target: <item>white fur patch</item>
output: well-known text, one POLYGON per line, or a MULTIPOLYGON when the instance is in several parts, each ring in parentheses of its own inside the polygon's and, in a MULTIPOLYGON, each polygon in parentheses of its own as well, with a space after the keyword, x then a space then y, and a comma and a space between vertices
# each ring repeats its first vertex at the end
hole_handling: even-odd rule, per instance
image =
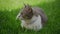
POLYGON ((40 15, 36 16, 33 16, 31 20, 30 21, 26 21, 29 22, 31 21, 32 22, 33 21, 35 22, 31 24, 26 25, 28 24, 25 23, 27 22, 23 20, 20 21, 22 21, 21 25, 22 29, 24 27, 27 29, 32 29, 36 31, 40 30, 41 29, 42 29, 41 17, 40 15), (34 20, 35 20, 35 21, 34 21, 34 20))

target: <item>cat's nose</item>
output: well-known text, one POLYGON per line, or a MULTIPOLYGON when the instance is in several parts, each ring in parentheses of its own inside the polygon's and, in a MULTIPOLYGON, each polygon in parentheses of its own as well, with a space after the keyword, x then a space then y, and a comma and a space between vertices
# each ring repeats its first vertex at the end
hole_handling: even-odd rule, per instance
POLYGON ((17 15, 16 20, 21 16, 19 15, 17 15))
POLYGON ((18 17, 18 15, 16 18, 17 21, 18 17))

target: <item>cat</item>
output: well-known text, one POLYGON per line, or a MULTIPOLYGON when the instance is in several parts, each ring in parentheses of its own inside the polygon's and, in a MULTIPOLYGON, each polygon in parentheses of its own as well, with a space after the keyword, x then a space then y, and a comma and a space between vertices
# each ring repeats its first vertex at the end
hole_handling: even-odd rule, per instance
POLYGON ((21 24, 22 29, 23 27, 27 29, 30 29, 35 31, 39 31, 41 28, 42 30, 42 28, 47 21, 48 19, 45 13, 42 11, 45 11, 38 7, 32 7, 29 5, 24 5, 23 9, 20 11, 16 18, 20 19, 22 23, 21 24))

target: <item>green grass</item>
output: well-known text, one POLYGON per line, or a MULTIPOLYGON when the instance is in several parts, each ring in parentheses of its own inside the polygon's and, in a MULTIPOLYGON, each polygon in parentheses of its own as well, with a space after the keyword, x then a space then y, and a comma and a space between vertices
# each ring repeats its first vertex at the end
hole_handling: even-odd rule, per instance
MULTIPOLYGON (((46 2, 42 3, 44 2, 35 4, 34 5, 31 3, 32 6, 36 6, 40 7, 44 9, 46 14, 48 17, 48 21, 43 29, 38 32, 33 31, 29 30, 25 31, 26 30, 22 29, 20 25, 21 21, 17 20, 16 21, 16 16, 18 13, 20 9, 19 8, 11 10, 11 11, 4 9, 4 11, 2 10, 0 10, 0 34, 60 34, 60 4, 59 0, 55 0, 54 2, 46 2)), ((34 3, 35 3, 35 2, 34 1, 34 3)), ((5 6, 5 8, 6 8, 6 7, 5 6)), ((13 8, 14 8, 14 7, 13 6, 13 8)), ((0 7, 0 9, 1 9, 1 8, 0 7)), ((8 7, 8 9, 9 9, 9 8, 8 7)))

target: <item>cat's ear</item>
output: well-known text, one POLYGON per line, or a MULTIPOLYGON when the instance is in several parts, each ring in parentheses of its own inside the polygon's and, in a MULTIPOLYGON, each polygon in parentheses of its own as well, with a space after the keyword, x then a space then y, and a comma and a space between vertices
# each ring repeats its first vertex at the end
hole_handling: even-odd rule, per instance
POLYGON ((26 7, 26 4, 24 2, 24 7, 26 7))
POLYGON ((27 4, 27 6, 31 7, 31 5, 27 4))

